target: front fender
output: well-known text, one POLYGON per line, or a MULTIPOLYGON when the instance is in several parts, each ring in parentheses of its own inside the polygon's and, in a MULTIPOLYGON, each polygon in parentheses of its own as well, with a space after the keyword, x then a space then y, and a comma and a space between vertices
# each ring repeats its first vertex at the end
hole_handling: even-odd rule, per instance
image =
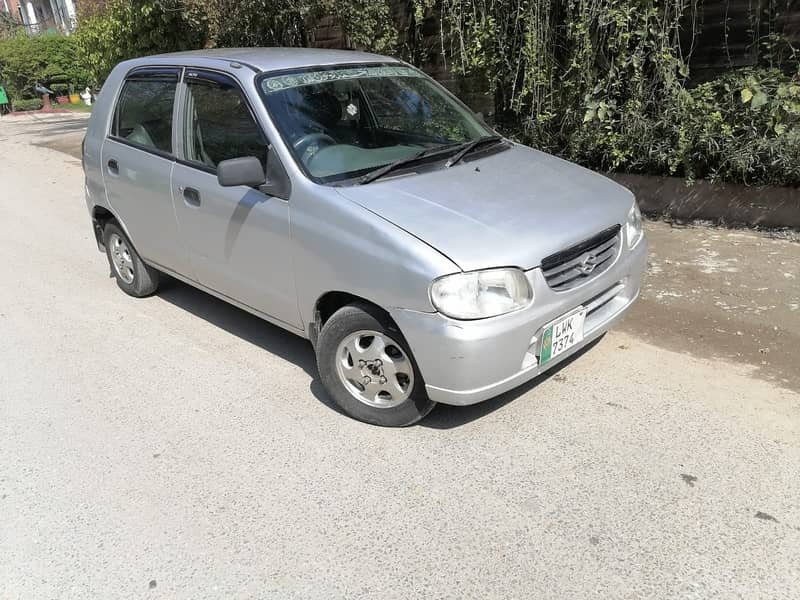
POLYGON ((394 308, 403 308, 425 312, 434 312, 427 291, 432 280, 443 275, 460 271, 455 264, 435 249, 377 215, 336 193, 334 189, 318 186, 304 189, 298 186, 292 198, 291 213, 293 248, 300 313, 307 330, 314 321, 316 303, 325 293, 333 290, 345 292, 369 300, 388 311, 394 308))

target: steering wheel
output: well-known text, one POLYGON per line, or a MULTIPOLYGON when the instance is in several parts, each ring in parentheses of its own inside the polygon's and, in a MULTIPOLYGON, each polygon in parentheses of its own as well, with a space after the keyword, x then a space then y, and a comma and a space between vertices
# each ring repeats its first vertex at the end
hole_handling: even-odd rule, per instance
POLYGON ((320 144, 327 146, 333 145, 337 143, 331 136, 321 132, 313 132, 303 136, 293 143, 293 146, 300 156, 303 162, 307 162, 310 158, 320 150, 320 144))

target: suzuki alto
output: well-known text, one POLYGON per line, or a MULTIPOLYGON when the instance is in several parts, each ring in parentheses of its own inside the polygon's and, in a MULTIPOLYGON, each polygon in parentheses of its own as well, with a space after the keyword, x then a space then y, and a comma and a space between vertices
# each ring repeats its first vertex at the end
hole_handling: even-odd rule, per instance
POLYGON ((203 50, 141 58, 120 63, 107 78, 92 113, 83 147, 86 199, 99 249, 105 252, 119 288, 133 297, 152 295, 165 273, 309 340, 315 350, 320 380, 329 395, 349 416, 381 426, 405 426, 421 420, 437 403, 468 405, 496 396, 550 369, 608 330, 636 300, 647 257, 640 212, 631 192, 599 174, 502 137, 440 84, 401 60, 366 53, 309 49, 252 48, 203 50))

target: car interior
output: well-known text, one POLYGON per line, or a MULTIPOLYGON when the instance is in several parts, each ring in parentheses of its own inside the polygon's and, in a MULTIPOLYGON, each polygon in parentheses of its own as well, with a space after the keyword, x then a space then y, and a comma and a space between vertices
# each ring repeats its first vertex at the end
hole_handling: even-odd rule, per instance
POLYGON ((425 98, 416 95, 415 104, 403 103, 403 88, 399 86, 389 92, 398 99, 394 101, 382 99, 386 91, 370 95, 364 88, 365 81, 340 81, 291 88, 268 94, 267 102, 275 120, 283 124, 282 128, 301 163, 315 176, 322 177, 338 173, 367 169, 403 158, 424 147, 451 142, 448 137, 430 127, 432 111, 425 98))
MULTIPOLYGON (((300 162, 313 177, 343 179, 410 156, 423 148, 463 142, 481 134, 469 130, 459 115, 454 116, 445 98, 421 78, 368 77, 361 79, 338 80, 291 87, 268 93, 265 99, 270 113, 300 162)), ((265 167, 268 145, 241 92, 235 85, 198 78, 188 81, 183 128, 185 158, 213 171, 221 160, 255 155, 265 167)), ((137 144, 171 153, 172 117, 176 86, 175 81, 131 79, 124 86, 117 116, 117 135, 137 144)))
POLYGON ((212 169, 222 160, 251 156, 257 157, 265 166, 267 141, 255 121, 246 102, 239 91, 232 86, 201 80, 188 82, 185 111, 184 136, 184 150, 187 160, 200 163, 212 169))
POLYGON ((175 82, 154 80, 130 80, 125 84, 116 117, 116 135, 137 144, 157 149, 166 152, 171 152, 172 120, 172 112, 176 88, 175 82))

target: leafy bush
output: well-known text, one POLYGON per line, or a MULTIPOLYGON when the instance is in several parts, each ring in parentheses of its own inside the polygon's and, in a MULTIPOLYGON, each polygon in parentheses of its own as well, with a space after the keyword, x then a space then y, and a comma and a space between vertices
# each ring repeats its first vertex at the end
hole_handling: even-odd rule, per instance
POLYGON ((21 34, 0 41, 0 75, 10 96, 16 99, 35 98, 37 94, 34 89, 36 81, 48 87, 54 84, 72 85, 83 87, 88 83, 89 75, 76 56, 76 47, 74 38, 56 34, 32 36, 21 34))
POLYGON ((766 183, 780 185, 800 185, 800 77, 791 78, 775 69, 745 69, 729 73, 689 91, 689 101, 683 105, 682 119, 675 123, 676 136, 679 141, 673 163, 681 162, 684 167, 679 172, 690 177, 705 177, 750 183, 766 183))
MULTIPOLYGON (((498 128, 530 144, 597 169, 701 177, 748 183, 800 185, 798 98, 800 75, 797 53, 774 32, 763 37, 760 27, 752 27, 752 45, 765 67, 731 71, 712 81, 693 87, 690 79, 688 55, 698 31, 686 25, 694 22, 703 4, 681 0, 532 0, 507 4, 496 0, 441 0, 442 19, 446 27, 444 47, 457 73, 484 76, 495 103, 495 120, 498 128)), ((414 0, 420 12, 431 11, 435 0, 414 0)))
MULTIPOLYGON (((800 78, 789 76, 776 69, 747 68, 732 71, 694 88, 680 89, 663 105, 665 110, 645 116, 623 112, 592 116, 569 131, 562 152, 570 158, 597 169, 684 176, 688 179, 703 178, 752 184, 800 185, 800 78)), ((594 110, 590 103, 586 111, 594 110)))
POLYGON ((388 0, 206 0, 108 0, 103 10, 94 5, 81 20, 76 35, 82 59, 89 67, 96 83, 101 83, 116 64, 123 60, 151 54, 203 48, 208 45, 227 47, 246 46, 308 46, 313 38, 313 33, 320 18, 328 14, 341 26, 348 46, 387 52, 394 48, 397 36, 388 0))
POLYGON ((13 111, 33 111, 41 109, 43 105, 42 100, 38 98, 34 98, 32 99, 23 99, 17 100, 13 102, 13 111))
POLYGON ((310 42, 310 35, 320 14, 315 0, 272 0, 268 3, 261 0, 211 0, 206 4, 210 23, 210 33, 216 45, 223 47, 252 46, 307 46, 310 42))
POLYGON ((49 85, 49 89, 53 91, 55 96, 63 96, 68 95, 70 86, 64 83, 57 83, 49 85))
POLYGON ((81 20, 75 36, 80 58, 89 68, 94 84, 101 84, 110 71, 118 62, 140 56, 191 49, 202 48, 206 40, 208 28, 207 15, 200 3, 178 0, 110 0, 106 5, 105 10, 94 16, 81 20))
POLYGON ((393 22, 391 9, 387 0, 270 0, 210 0, 204 3, 210 21, 210 37, 217 46, 306 46, 311 43, 317 25, 323 16, 333 17, 333 22, 341 27, 346 47, 364 49, 379 52, 391 52, 396 47, 398 32, 393 22))

